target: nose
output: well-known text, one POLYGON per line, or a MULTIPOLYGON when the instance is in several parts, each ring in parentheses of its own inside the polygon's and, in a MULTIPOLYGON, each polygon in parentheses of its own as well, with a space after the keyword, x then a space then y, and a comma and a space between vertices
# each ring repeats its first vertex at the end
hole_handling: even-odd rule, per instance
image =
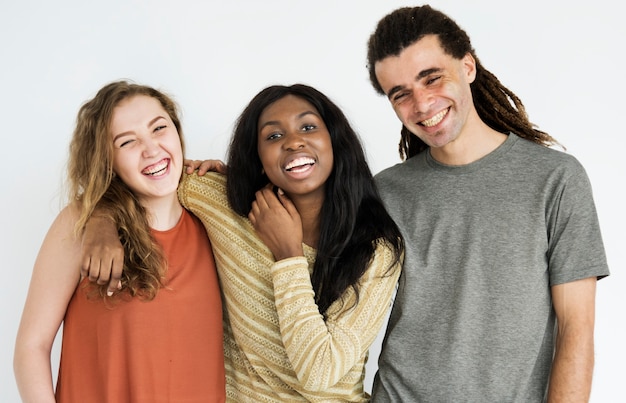
POLYGON ((305 141, 301 133, 291 132, 286 135, 284 144, 283 145, 285 149, 291 151, 303 148, 305 145, 305 141))
POLYGON ((429 111, 431 106, 434 101, 434 97, 431 96, 428 90, 424 89, 414 89, 412 97, 413 99, 413 108, 415 113, 425 113, 429 111))
POLYGON ((157 154, 159 149, 159 143, 156 139, 150 138, 149 138, 142 141, 143 149, 142 154, 144 158, 148 158, 153 156, 157 154))

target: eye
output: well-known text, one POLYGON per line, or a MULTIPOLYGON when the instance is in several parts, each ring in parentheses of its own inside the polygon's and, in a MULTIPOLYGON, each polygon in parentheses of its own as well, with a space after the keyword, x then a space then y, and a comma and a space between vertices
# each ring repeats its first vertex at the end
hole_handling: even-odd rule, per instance
POLYGON ((426 84, 429 85, 431 85, 435 83, 441 79, 441 76, 433 76, 435 77, 430 77, 426 80, 426 84))
POLYGON ((311 131, 316 129, 317 127, 316 125, 312 124, 305 124, 304 126, 303 124, 302 130, 305 132, 311 131))
POLYGON ((118 147, 121 148, 127 147, 135 141, 134 139, 128 139, 123 141, 119 143, 118 142, 118 147))
POLYGON ((397 104, 401 103, 405 100, 407 99, 408 93, 406 92, 400 92, 393 96, 392 100, 391 100, 394 105, 397 104))
POLYGON ((282 137, 282 134, 279 132, 273 132, 266 136, 267 141, 268 140, 273 140, 278 139, 282 137))

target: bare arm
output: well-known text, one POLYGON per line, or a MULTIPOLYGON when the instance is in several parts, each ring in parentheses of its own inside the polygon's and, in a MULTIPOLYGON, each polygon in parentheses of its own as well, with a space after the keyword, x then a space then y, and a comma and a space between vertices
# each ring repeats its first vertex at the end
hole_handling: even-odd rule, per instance
MULTIPOLYGON (((111 295, 121 288, 121 281, 124 259, 124 249, 119 239, 116 226, 107 213, 105 207, 99 205, 86 224, 82 240, 81 277, 89 277, 90 281, 108 285, 107 295, 111 295)), ((203 175, 210 170, 222 173, 226 172, 226 166, 221 160, 193 160, 185 159, 186 172, 190 174, 197 170, 199 175, 203 175)))
POLYGON ((82 239, 81 250, 81 277, 89 277, 89 281, 94 281, 100 284, 104 284, 108 283, 108 294, 111 295, 121 287, 121 278, 124 260, 124 250, 119 238, 116 225, 111 219, 104 214, 99 214, 100 211, 97 209, 86 224, 82 239))
POLYGON ((591 389, 594 360, 594 336, 596 277, 585 279, 559 285, 552 286, 552 299, 557 318, 557 327, 556 349, 553 362, 548 394, 548 403, 566 403, 588 402, 591 389))
MULTIPOLYGON (((124 250, 118 236, 116 225, 106 213, 106 207, 99 205, 96 209, 86 225, 82 240, 81 277, 88 277, 90 281, 100 284, 108 284, 108 295, 112 295, 117 290, 121 289, 121 281, 124 259, 124 250)), ((227 167, 221 160, 193 160, 185 159, 186 172, 190 174, 197 170, 199 175, 203 175, 210 170, 226 174, 227 167)))
POLYGON ((71 208, 66 208, 58 216, 48 231, 38 255, 34 266, 30 285, 16 340, 14 356, 14 370, 18 388, 23 402, 55 402, 54 389, 52 380, 50 355, 54 340, 65 314, 69 302, 78 284, 80 277, 79 267, 80 245, 73 232, 76 221, 76 215, 71 208))

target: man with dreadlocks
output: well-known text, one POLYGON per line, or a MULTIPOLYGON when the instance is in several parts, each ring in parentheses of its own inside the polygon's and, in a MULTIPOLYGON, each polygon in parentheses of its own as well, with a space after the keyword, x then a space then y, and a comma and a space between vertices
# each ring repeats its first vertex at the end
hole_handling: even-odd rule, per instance
POLYGON ((402 123, 400 153, 404 161, 377 174, 377 182, 387 207, 400 228, 406 242, 405 262, 383 346, 373 390, 372 402, 583 402, 589 400, 594 357, 594 320, 596 280, 609 274, 590 184, 585 171, 576 158, 552 147, 560 144, 530 123, 521 100, 481 65, 466 33, 452 19, 428 6, 397 9, 382 19, 368 41, 368 67, 373 87, 387 97, 402 123))

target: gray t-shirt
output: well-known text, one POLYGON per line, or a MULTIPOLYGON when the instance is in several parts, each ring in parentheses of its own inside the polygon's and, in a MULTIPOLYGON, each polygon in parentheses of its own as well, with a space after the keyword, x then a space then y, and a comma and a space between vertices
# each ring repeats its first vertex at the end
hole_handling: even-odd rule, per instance
POLYGON ((609 274, 590 184, 582 165, 571 155, 524 140, 511 133, 503 144, 484 158, 465 166, 449 166, 438 163, 425 151, 376 175, 376 180, 387 209, 400 228, 406 243, 405 261, 381 354, 373 390, 372 402, 542 402, 546 391, 554 347, 555 316, 551 303, 550 286, 594 276, 601 277, 609 274))

